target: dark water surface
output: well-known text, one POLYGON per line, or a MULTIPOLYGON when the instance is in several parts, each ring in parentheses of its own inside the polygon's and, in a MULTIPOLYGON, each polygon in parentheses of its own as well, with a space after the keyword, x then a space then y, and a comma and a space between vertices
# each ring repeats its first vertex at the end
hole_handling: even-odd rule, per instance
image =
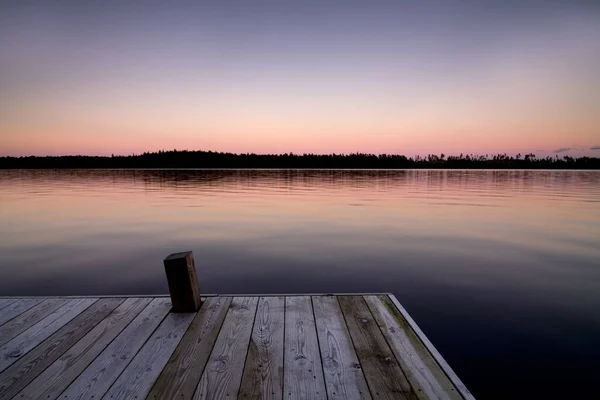
POLYGON ((0 295, 154 294, 168 292, 161 259, 173 251, 194 250, 202 293, 393 292, 465 383, 479 398, 597 398, 596 380, 600 367, 600 172, 542 171, 446 171, 182 170, 98 170, 32 171, 0 171, 0 295))

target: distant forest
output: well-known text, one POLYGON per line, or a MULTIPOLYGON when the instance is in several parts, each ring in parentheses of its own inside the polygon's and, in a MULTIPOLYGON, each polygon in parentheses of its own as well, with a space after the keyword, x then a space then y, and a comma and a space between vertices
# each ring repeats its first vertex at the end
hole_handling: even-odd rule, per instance
POLYGON ((371 154, 356 153, 352 154, 329 154, 325 155, 288 153, 276 155, 246 154, 238 154, 207 151, 181 151, 173 150, 125 156, 56 156, 0 157, 0 169, 33 168, 51 169, 58 168, 304 168, 327 169, 396 169, 419 168, 470 169, 600 169, 600 157, 586 157, 574 158, 570 156, 538 158, 533 154, 510 156, 503 154, 488 156, 472 155, 447 156, 443 154, 409 158, 403 155, 371 154))

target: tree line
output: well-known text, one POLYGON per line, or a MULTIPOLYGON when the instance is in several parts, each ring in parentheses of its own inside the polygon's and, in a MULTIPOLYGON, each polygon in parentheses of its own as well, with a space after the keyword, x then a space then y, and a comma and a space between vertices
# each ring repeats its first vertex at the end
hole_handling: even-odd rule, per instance
POLYGON ((584 157, 576 158, 568 156, 539 158, 532 154, 510 156, 506 154, 486 155, 461 154, 457 156, 431 154, 425 157, 407 157, 403 155, 355 153, 347 154, 260 154, 248 153, 238 154, 221 152, 177 150, 155 152, 147 152, 138 155, 134 154, 125 156, 46 156, 0 157, 0 169, 16 169, 107 168, 304 168, 327 169, 395 169, 418 168, 463 169, 600 169, 600 157, 584 157))

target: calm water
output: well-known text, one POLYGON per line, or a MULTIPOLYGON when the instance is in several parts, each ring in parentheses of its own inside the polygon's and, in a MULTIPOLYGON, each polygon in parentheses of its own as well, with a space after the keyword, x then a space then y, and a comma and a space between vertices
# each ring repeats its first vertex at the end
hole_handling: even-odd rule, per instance
POLYGON ((203 293, 394 292, 468 387, 480 398, 524 398, 534 396, 573 398, 596 391, 595 382, 600 371, 600 172, 534 171, 324 171, 302 170, 262 171, 151 170, 0 171, 0 295, 150 294, 168 292, 161 260, 171 252, 193 249, 203 293))

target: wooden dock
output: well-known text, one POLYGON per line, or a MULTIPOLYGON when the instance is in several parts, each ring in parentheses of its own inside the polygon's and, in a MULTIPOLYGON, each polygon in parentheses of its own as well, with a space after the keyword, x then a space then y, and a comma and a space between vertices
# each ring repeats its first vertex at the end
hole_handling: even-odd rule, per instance
POLYGON ((471 395, 393 295, 364 295, 214 296, 206 297, 197 313, 172 313, 170 297, 44 298, 0 298, 0 399, 318 399, 473 399, 471 395))
POLYGON ((287 399, 473 399, 473 397, 394 296, 390 294, 222 295, 200 296, 192 252, 171 254, 164 262, 171 296, 110 297, 0 298, 0 399, 90 399, 287 399))

